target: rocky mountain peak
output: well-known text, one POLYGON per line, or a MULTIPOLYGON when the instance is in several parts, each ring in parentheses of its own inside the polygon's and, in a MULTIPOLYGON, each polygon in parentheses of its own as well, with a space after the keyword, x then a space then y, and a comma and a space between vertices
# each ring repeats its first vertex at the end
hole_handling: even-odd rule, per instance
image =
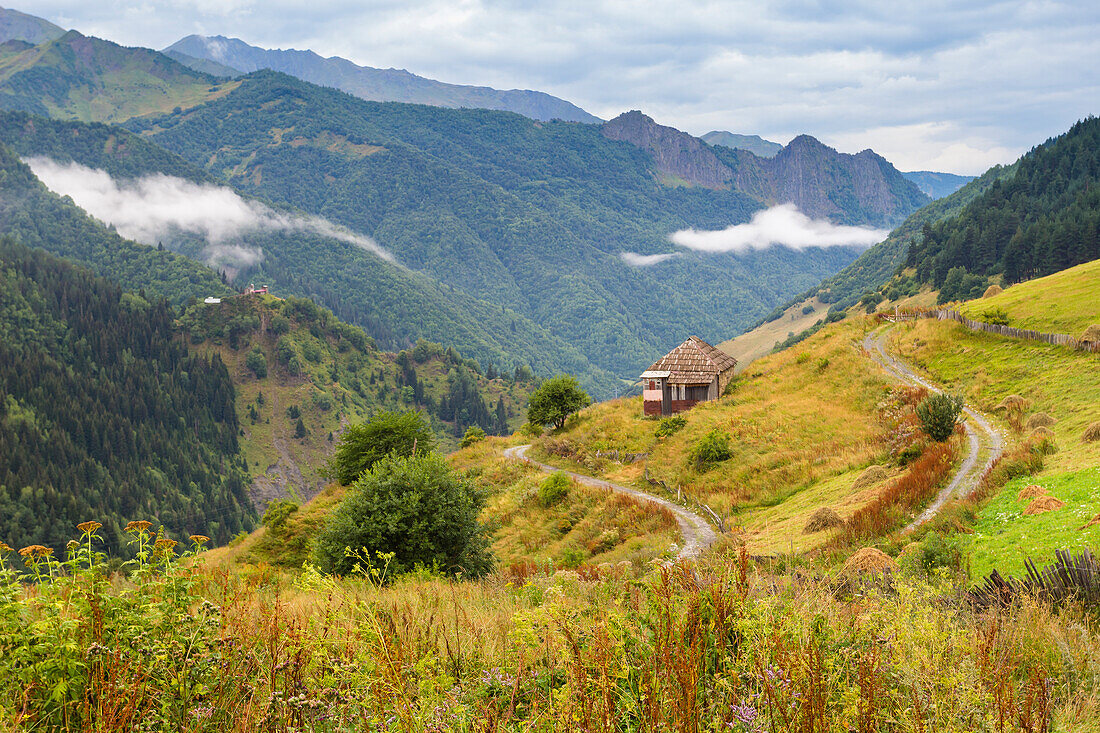
POLYGON ((650 117, 637 110, 633 110, 622 114, 602 126, 602 133, 606 138, 630 143, 646 151, 652 156, 657 172, 675 182, 715 189, 729 189, 733 173, 703 141, 674 128, 658 124, 650 117))

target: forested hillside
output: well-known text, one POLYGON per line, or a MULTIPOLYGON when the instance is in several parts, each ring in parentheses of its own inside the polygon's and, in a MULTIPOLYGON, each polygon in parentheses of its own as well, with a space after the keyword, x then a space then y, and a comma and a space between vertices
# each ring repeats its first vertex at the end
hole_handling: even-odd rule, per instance
POLYGON ((996 182, 954 217, 922 227, 922 235, 909 249, 906 265, 915 269, 918 280, 941 288, 954 268, 973 275, 1003 274, 1005 282, 1010 283, 1045 275, 1100 257, 1100 189, 1096 186, 1100 175, 1100 118, 1089 118, 1074 125, 1068 132, 1037 147, 1020 159, 1012 175, 996 182))
MULTIPOLYGON (((650 156, 635 146, 605 138, 598 127, 566 123, 537 123, 517 115, 483 110, 451 110, 410 105, 371 103, 270 72, 255 72, 232 94, 199 108, 153 120, 133 120, 129 126, 241 190, 280 204, 298 207, 370 235, 410 267, 420 269, 452 287, 491 300, 542 325, 585 353, 596 364, 619 375, 631 375, 688 332, 714 337, 742 328, 780 301, 841 267, 856 254, 851 248, 794 252, 780 247, 744 255, 685 253, 650 267, 629 267, 620 255, 676 253, 666 237, 684 227, 719 228, 744 221, 761 203, 735 191, 661 185, 650 156)), ((338 299, 350 292, 338 266, 314 278, 338 299)))
MULTIPOLYGON (((0 235, 7 235, 28 246, 37 247, 86 266, 99 275, 109 278, 128 290, 145 292, 152 297, 165 297, 178 306, 191 298, 232 292, 211 269, 184 256, 126 240, 88 215, 69 200, 47 190, 10 148, 0 143, 0 235)), ((79 145, 84 140, 75 134, 68 139, 79 145)))
POLYGON ((123 292, 118 286, 39 251, 31 250, 6 238, 0 241, 0 456, 0 538, 17 547, 37 543, 62 548, 78 522, 97 519, 113 552, 123 546, 122 529, 128 520, 156 519, 175 534, 202 533, 223 543, 255 520, 247 496, 248 474, 240 458, 233 384, 220 358, 192 354, 176 335, 173 312, 166 301, 123 292))
POLYGON ((344 427, 363 421, 381 410, 401 411, 416 410, 427 416, 443 448, 454 448, 469 426, 477 426, 489 434, 509 434, 522 423, 527 397, 537 382, 527 366, 503 371, 493 364, 482 366, 451 348, 422 340, 412 348, 397 353, 382 351, 361 329, 338 320, 331 312, 306 299, 254 295, 227 298, 218 304, 193 304, 180 318, 181 330, 199 353, 216 354, 226 364, 236 387, 236 406, 242 429, 241 445, 255 478, 252 492, 253 502, 262 507, 269 499, 289 496, 312 497, 325 483, 319 473, 344 427))

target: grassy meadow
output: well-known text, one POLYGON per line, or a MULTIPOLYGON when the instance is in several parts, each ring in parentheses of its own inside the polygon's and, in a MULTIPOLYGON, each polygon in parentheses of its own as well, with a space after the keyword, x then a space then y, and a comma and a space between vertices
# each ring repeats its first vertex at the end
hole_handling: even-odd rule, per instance
POLYGON ((674 731, 1095 731, 1100 717, 1100 636, 1095 619, 1070 606, 1058 613, 1029 602, 976 617, 946 578, 900 574, 889 580, 776 575, 751 564, 746 555, 714 555, 698 563, 662 568, 613 566, 601 574, 571 571, 499 574, 471 583, 420 573, 388 581, 384 572, 348 580, 255 567, 235 574, 197 557, 181 558, 149 534, 133 529, 143 548, 124 576, 104 574, 93 527, 80 534, 66 561, 29 553, 26 562, 42 581, 25 587, 5 564, 0 574, 0 730, 83 731, 674 731))
POLYGON ((1100 259, 1061 271, 1049 276, 1013 285, 998 295, 967 302, 958 309, 971 319, 980 320, 986 312, 996 309, 1006 312, 1009 326, 1052 333, 1064 333, 1079 338, 1089 325, 1100 324, 1100 259))

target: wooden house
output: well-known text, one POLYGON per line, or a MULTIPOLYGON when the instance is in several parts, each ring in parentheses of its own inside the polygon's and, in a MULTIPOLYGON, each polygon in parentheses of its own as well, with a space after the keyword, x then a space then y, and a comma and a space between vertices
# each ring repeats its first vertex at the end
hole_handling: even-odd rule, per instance
POLYGON ((734 376, 736 359, 697 337, 692 336, 655 363, 641 375, 643 386, 643 408, 645 416, 667 416, 689 409, 700 402, 718 399, 734 376))

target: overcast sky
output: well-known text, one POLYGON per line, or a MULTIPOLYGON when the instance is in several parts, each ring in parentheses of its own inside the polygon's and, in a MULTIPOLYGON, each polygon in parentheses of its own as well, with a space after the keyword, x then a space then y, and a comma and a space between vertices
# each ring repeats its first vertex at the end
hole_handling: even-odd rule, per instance
POLYGON ((161 48, 190 33, 233 36, 268 48, 308 48, 370 66, 402 68, 446 82, 541 90, 569 100, 605 119, 638 108, 660 121, 698 135, 714 129, 757 134, 783 143, 805 131, 847 153, 871 147, 903 170, 925 169, 975 174, 995 163, 1005 163, 1086 115, 1100 113, 1100 3, 1088 0, 1076 2, 821 2, 588 0, 321 0, 32 0, 14 7, 76 30, 126 44, 161 48))

